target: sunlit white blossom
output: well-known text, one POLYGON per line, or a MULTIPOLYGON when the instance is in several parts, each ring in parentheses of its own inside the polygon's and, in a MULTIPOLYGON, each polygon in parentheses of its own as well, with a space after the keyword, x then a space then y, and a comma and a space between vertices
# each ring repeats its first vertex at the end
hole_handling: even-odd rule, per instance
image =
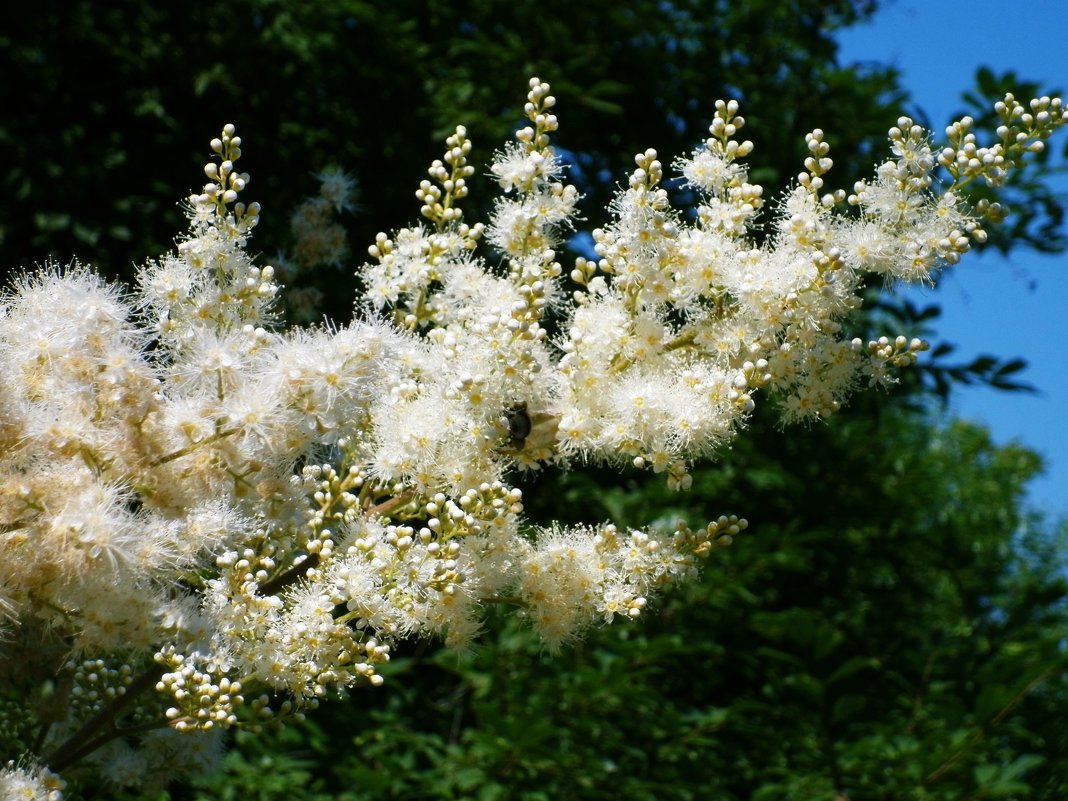
MULTIPOLYGON (((562 245, 575 221, 578 194, 551 139, 559 126, 549 85, 530 81, 524 126, 490 167, 502 193, 487 224, 464 222, 461 205, 474 172, 466 129, 457 126, 416 191, 423 222, 377 236, 359 272, 364 292, 351 325, 286 330, 279 325, 275 268, 256 264, 246 249, 260 209, 240 200, 251 179, 234 168, 243 144, 231 124, 214 141, 202 189, 187 199, 190 228, 172 253, 145 265, 130 296, 76 264, 19 278, 0 300, 0 556, 0 620, 12 637, 0 647, 33 647, 24 660, 12 659, 5 694, 29 718, 44 677, 58 695, 40 742, 17 742, 19 760, 0 769, 0 796, 54 800, 61 797, 60 772, 86 759, 113 785, 149 792, 216 759, 221 729, 295 719, 329 695, 357 684, 382 684, 378 668, 409 637, 439 637, 455 648, 471 644, 490 605, 512 605, 554 649, 597 624, 641 616, 661 586, 695 576, 700 560, 747 529, 746 520, 726 515, 693 529, 683 520, 671 531, 635 531, 612 523, 531 530, 515 473, 593 463, 655 474, 673 490, 688 490, 695 461, 716 457, 766 397, 778 404, 786 422, 827 418, 861 387, 890 383, 927 345, 903 334, 865 342, 847 330, 866 278, 925 280, 966 253, 1000 211, 993 203, 969 208, 958 188, 976 177, 995 184, 1068 116, 1059 99, 1038 98, 1027 115, 1011 94, 997 108, 1008 132, 997 145, 980 146, 967 118, 950 127, 941 150, 907 117, 890 128, 891 157, 849 193, 824 187, 833 164, 822 130, 809 133, 804 170, 774 205, 750 179, 744 160, 752 151, 736 101, 718 101, 705 143, 675 164, 697 201, 691 211, 675 208, 655 149, 636 154, 632 172, 610 206, 612 220, 592 233, 594 251, 565 270, 562 245), (125 738, 100 737, 120 719, 134 721, 125 738)), ((351 207, 351 179, 332 171, 321 176, 322 196, 299 211, 300 259, 337 262, 344 244, 328 215, 351 207)))

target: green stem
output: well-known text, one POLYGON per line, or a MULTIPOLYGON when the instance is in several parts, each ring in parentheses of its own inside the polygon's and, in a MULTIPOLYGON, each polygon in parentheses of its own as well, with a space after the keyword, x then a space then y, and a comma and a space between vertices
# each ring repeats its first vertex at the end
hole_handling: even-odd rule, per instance
POLYGON ((1002 722, 1013 709, 1029 694, 1048 679, 1053 672, 1052 668, 1047 668, 1030 681, 1012 698, 1005 705, 989 722, 978 727, 969 738, 965 744, 949 757, 923 780, 924 785, 932 784, 939 779, 960 761, 970 748, 978 744, 990 730, 1002 722))
POLYGON ((161 465, 177 459, 194 452, 200 448, 210 444, 214 442, 236 434, 239 429, 235 428, 222 429, 209 436, 195 442, 183 448, 165 455, 150 463, 150 467, 157 467, 161 465))

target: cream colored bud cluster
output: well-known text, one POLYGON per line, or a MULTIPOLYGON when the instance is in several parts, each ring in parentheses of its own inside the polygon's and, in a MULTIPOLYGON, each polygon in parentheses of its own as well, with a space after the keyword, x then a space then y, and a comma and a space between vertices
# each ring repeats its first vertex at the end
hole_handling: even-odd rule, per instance
POLYGON ((466 181, 474 172, 474 167, 467 164, 467 157, 471 150, 472 145, 466 136, 466 129, 462 126, 457 126, 454 133, 446 139, 446 150, 443 160, 435 160, 428 171, 430 176, 440 187, 427 180, 422 181, 415 197, 423 204, 420 211, 423 216, 433 221, 439 230, 452 223, 458 223, 462 216, 462 211, 452 204, 468 195, 466 181))
POLYGON ((453 382, 445 391, 444 395, 447 400, 456 400, 465 397, 469 403, 476 405, 482 404, 485 394, 488 377, 480 373, 473 374, 465 372, 457 376, 453 382))
MULTIPOLYGON (((625 538, 621 537, 616 526, 610 524, 601 527, 593 537, 594 552, 610 563, 617 560, 622 553, 626 565, 640 575, 645 573, 648 564, 661 559, 661 541, 642 531, 629 531, 625 538)), ((638 618, 648 603, 645 594, 652 586, 645 586, 645 581, 625 582, 619 587, 605 593, 601 611, 608 622, 616 615, 621 614, 631 618, 638 618)))
POLYGON ((700 204, 697 209, 698 218, 704 228, 718 230, 729 236, 739 236, 745 233, 748 222, 763 205, 763 187, 747 182, 747 169, 739 162, 753 151, 753 144, 750 140, 738 141, 733 138, 745 125, 745 120, 737 114, 739 107, 737 101, 719 101, 715 105, 716 115, 709 129, 711 136, 705 142, 703 148, 693 152, 689 158, 678 158, 673 165, 681 172, 687 183, 708 197, 707 202, 700 204))
POLYGON ((540 281, 550 294, 556 292, 552 283, 564 270, 556 260, 556 248, 559 242, 558 229, 569 224, 579 197, 575 187, 559 180, 565 168, 551 146, 549 134, 558 128, 558 119, 547 110, 556 104, 547 84, 532 78, 525 113, 535 126, 518 130, 515 141, 496 154, 491 171, 505 195, 497 201, 488 230, 488 241, 509 259, 509 279, 517 286, 530 285, 540 281))
MULTIPOLYGON (((739 105, 736 100, 717 100, 715 104, 715 116, 709 128, 711 136, 706 142, 708 149, 729 164, 739 159, 744 159, 752 153, 754 146, 750 140, 737 141, 734 137, 745 125, 745 119, 738 114, 739 105)), ((734 171, 731 180, 724 183, 730 202, 740 207, 740 211, 750 214, 761 207, 762 186, 746 183, 744 170, 734 171)))
POLYGON ((235 175, 233 160, 240 156, 239 140, 228 125, 221 139, 214 141, 224 163, 206 168, 214 177, 212 187, 231 186, 208 197, 194 198, 189 236, 178 243, 177 252, 144 267, 139 283, 140 302, 153 322, 159 336, 158 359, 171 358, 170 370, 196 384, 207 381, 229 383, 227 376, 213 373, 211 365, 224 366, 230 377, 245 359, 266 345, 268 324, 272 321, 272 307, 278 291, 273 266, 256 266, 244 249, 259 206, 236 203, 231 214, 226 205, 233 199, 225 192, 242 190, 246 182, 235 175), (209 346, 205 341, 222 337, 209 346))
POLYGON ((935 160, 929 146, 928 132, 909 118, 903 116, 897 121, 897 125, 889 129, 888 136, 890 140, 892 152, 899 157, 893 176, 903 188, 911 192, 920 192, 928 190, 934 181, 931 175, 935 160))
POLYGON ((947 127, 948 146, 941 150, 937 160, 949 173, 956 186, 981 176, 988 184, 996 186, 1004 182, 1008 170, 1020 167, 1027 153, 1040 153, 1044 148, 1044 141, 1055 129, 1068 122, 1068 111, 1059 97, 1043 97, 1032 99, 1026 108, 1010 93, 993 108, 1003 122, 995 131, 999 141, 991 146, 980 146, 973 130, 974 120, 967 116, 947 127))
POLYGON ((428 517, 425 528, 420 531, 420 537, 425 538, 431 535, 439 542, 451 540, 484 533, 488 527, 502 527, 508 524, 509 519, 518 516, 523 510, 521 489, 507 487, 500 480, 467 490, 454 501, 441 493, 436 494, 423 508, 428 517))
MULTIPOLYGON (((693 480, 690 468, 686 461, 681 459, 667 460, 665 471, 665 485, 670 491, 682 492, 690 490, 692 486, 693 480)), ((659 452, 654 455, 654 465, 664 460, 667 455, 659 452)))
MULTIPOLYGON (((285 636, 298 640, 311 639, 318 648, 308 648, 309 654, 302 654, 299 644, 293 649, 295 653, 305 657, 304 664, 293 664, 292 673, 304 684, 302 691, 305 696, 325 697, 335 688, 352 685, 357 677, 375 688, 384 684, 384 678, 375 671, 375 665, 389 661, 390 646, 371 638, 364 640, 353 637, 348 625, 351 615, 339 617, 331 629, 331 635, 323 639, 321 631, 310 629, 299 623, 285 636)), ((339 596, 336 600, 343 601, 339 596)))
POLYGON ((849 204, 863 206, 876 216, 898 223, 908 223, 914 221, 927 202, 927 193, 933 182, 932 171, 935 161, 929 146, 926 130, 914 123, 912 119, 902 116, 888 132, 892 151, 898 158, 894 161, 887 161, 877 167, 875 184, 860 180, 854 186, 854 192, 847 197, 849 204))
POLYGON ((726 202, 717 210, 721 215, 725 210, 729 216, 726 220, 717 217, 716 212, 707 205, 702 205, 698 210, 698 219, 709 228, 719 228, 732 235, 739 236, 745 233, 750 220, 754 218, 764 204, 762 196, 764 187, 742 180, 733 182, 727 187, 726 202))
MULTIPOLYGON (((539 340, 547 337, 547 332, 539 322, 549 304, 547 293, 548 287, 545 281, 536 279, 527 284, 520 284, 516 290, 518 297, 510 306, 511 318, 505 325, 516 337, 527 340, 539 340)), ((527 365, 536 372, 541 368, 536 361, 532 361, 527 365)), ((548 261, 553 261, 553 256, 548 256, 548 261)))
POLYGON ((347 652, 342 654, 339 663, 346 666, 354 675, 362 676, 372 687, 381 687, 384 683, 384 678, 379 674, 375 672, 375 665, 387 663, 390 659, 391 646, 374 638, 371 638, 357 644, 357 654, 361 651, 360 656, 361 661, 355 664, 349 663, 353 657, 347 652))
POLYGON ((964 225, 965 231, 954 229, 938 240, 937 247, 940 258, 948 264, 955 264, 959 262, 961 256, 970 250, 972 240, 982 243, 986 241, 987 233, 974 220, 967 220, 964 225))
POLYGON ((304 546, 309 552, 329 556, 322 551, 333 548, 333 542, 321 539, 330 533, 322 528, 332 522, 350 522, 361 513, 359 493, 367 486, 365 474, 359 465, 355 464, 340 472, 332 465, 324 463, 304 467, 302 473, 305 489, 310 492, 315 505, 309 511, 309 519, 306 526, 308 530, 319 534, 310 538, 304 546))
POLYGON ((721 516, 716 520, 709 523, 706 527, 705 532, 710 541, 722 547, 729 547, 736 536, 748 528, 748 521, 735 515, 721 516))
POLYGON ((629 184, 632 189, 644 188, 653 190, 663 179, 663 169, 656 150, 651 148, 634 156, 636 168, 629 177, 629 184))
POLYGON ((929 343, 919 338, 908 338, 900 335, 893 339, 884 336, 876 340, 869 341, 865 346, 862 340, 854 337, 851 344, 855 352, 865 348, 873 359, 888 365, 899 368, 908 367, 914 364, 918 358, 918 354, 929 349, 929 343))
POLYGON ((156 686, 156 690, 173 698, 176 705, 166 709, 165 716, 172 727, 178 731, 206 731, 218 726, 225 729, 237 723, 236 708, 244 702, 240 682, 235 682, 213 670, 205 671, 197 667, 194 659, 185 657, 170 648, 156 654, 156 662, 172 669, 162 675, 156 686))
POLYGON ((250 179, 249 174, 236 172, 234 165, 241 155, 241 138, 237 136, 235 126, 227 123, 223 129, 220 137, 213 139, 209 145, 218 158, 218 162, 210 162, 205 165, 204 172, 209 181, 202 189, 201 194, 193 196, 190 200, 196 205, 213 207, 215 215, 225 217, 229 206, 234 205, 234 217, 236 228, 244 234, 258 223, 260 208, 259 203, 253 203, 247 206, 236 203, 240 192, 246 188, 250 179))
POLYGON ((748 528, 748 521, 735 515, 722 515, 710 523, 700 532, 693 532, 684 521, 679 521, 671 540, 672 546, 678 553, 692 553, 695 557, 705 558, 714 547, 729 547, 737 536, 748 528))
MULTIPOLYGON (((229 550, 219 554, 215 559, 216 568, 224 572, 233 586, 244 587, 263 585, 273 578, 284 561, 288 549, 281 540, 277 541, 268 538, 265 531, 259 531, 257 547, 245 547, 241 551, 229 550)), ((295 561, 299 564, 307 557, 296 557, 295 561)), ((270 601, 264 601, 268 606, 270 601)))
POLYGON ((708 129, 711 136, 706 142, 708 148, 731 159, 738 158, 743 158, 749 155, 753 148, 752 142, 748 140, 737 142, 734 138, 745 125, 745 119, 738 114, 740 104, 734 99, 727 101, 720 99, 715 101, 715 115, 708 129))
POLYGON ((767 359, 763 358, 759 358, 754 361, 747 360, 742 363, 741 368, 745 382, 741 385, 751 390, 755 390, 768 385, 773 379, 772 373, 769 370, 769 363, 767 359))
POLYGON ((125 663, 112 668, 105 660, 97 658, 68 663, 66 669, 70 671, 72 683, 70 691, 71 712, 77 719, 87 719, 116 698, 126 693, 128 687, 133 681, 133 668, 125 663))
MULTIPOLYGON (((815 129, 805 136, 806 146, 810 154, 804 161, 806 171, 798 174, 798 183, 815 196, 819 195, 820 190, 824 187, 823 175, 830 171, 833 166, 833 161, 829 156, 830 146, 824 139, 824 132, 820 129, 815 129)), ((844 191, 840 189, 830 193, 826 193, 819 197, 822 205, 828 208, 845 200, 846 195, 844 191)))
POLYGON ((446 151, 442 160, 435 160, 429 169, 430 180, 422 180, 415 194, 421 205, 421 214, 434 222, 434 231, 428 232, 423 227, 399 229, 392 238, 383 231, 376 235, 375 243, 368 248, 368 253, 379 264, 364 266, 369 301, 377 307, 393 307, 395 319, 406 329, 415 330, 436 323, 441 310, 435 303, 432 287, 440 282, 449 265, 467 259, 484 234, 484 225, 480 222, 472 226, 462 222, 462 212, 455 203, 468 195, 467 180, 475 169, 466 162, 472 146, 462 125, 446 139, 446 151))
MULTIPOLYGON (((402 560, 417 546, 425 547, 427 556, 439 562, 432 568, 432 576, 426 580, 428 585, 448 583, 457 584, 463 580, 456 570, 456 559, 460 550, 460 543, 444 541, 448 536, 442 532, 442 519, 431 518, 426 525, 417 531, 414 526, 405 524, 393 524, 386 526, 381 541, 391 548, 402 560)), ((469 532, 464 525, 465 521, 472 529, 476 525, 473 517, 464 513, 461 508, 453 506, 448 511, 458 513, 459 520, 450 516, 444 519, 459 537, 469 532)), ((379 541, 373 538, 362 537, 353 541, 351 550, 371 553, 379 541)))
POLYGON ((390 254, 391 254, 394 248, 394 243, 385 232, 377 232, 375 239, 375 244, 368 247, 368 254, 376 260, 381 261, 390 254))
POLYGON ((663 177, 663 167, 654 148, 634 156, 636 168, 630 175, 626 192, 615 200, 613 207, 619 218, 618 231, 614 227, 593 229, 594 251, 599 258, 597 266, 601 272, 614 277, 615 286, 627 293, 632 304, 637 302, 638 294, 643 291, 654 296, 663 294, 668 287, 660 275, 661 251, 673 242, 679 231, 675 216, 672 212, 667 191, 659 185, 663 177))
MULTIPOLYGON (((1003 183, 1006 173, 1005 145, 1002 141, 989 147, 978 146, 976 136, 971 130, 974 125, 974 118, 966 116, 947 127, 945 131, 949 145, 941 150, 938 157, 939 164, 945 168, 955 180, 982 177, 990 184, 996 186, 1003 183)), ((1006 128, 1004 136, 1009 136, 1006 128)), ((1026 136, 1021 132, 1020 136, 1026 136)))
MULTIPOLYGON (((556 292, 553 282, 564 270, 556 260, 557 229, 570 218, 579 196, 573 187, 556 180, 563 168, 549 145, 549 134, 559 123, 547 110, 555 104, 546 83, 531 81, 528 115, 535 126, 517 132, 517 141, 497 155, 491 170, 508 197, 500 197, 487 231, 490 243, 509 258, 509 277, 519 293, 504 316, 499 304, 491 313, 517 339, 531 342, 545 335, 536 323, 556 292)), ((460 293, 467 299, 479 293, 467 283, 485 283, 465 266, 483 233, 482 223, 469 227, 459 222, 461 213, 454 204, 468 193, 465 181, 473 169, 465 162, 471 146, 462 127, 446 141, 446 157, 430 166, 431 180, 423 180, 417 192, 422 214, 435 221, 437 231, 429 234, 421 229, 401 229, 392 236, 381 232, 368 252, 379 264, 364 266, 371 301, 380 307, 393 307, 395 317, 404 327, 415 331, 428 325, 443 328, 458 310, 450 295, 460 293)), ((484 334, 494 336, 494 326, 487 326, 484 334)), ((517 349, 506 345, 510 354, 517 349)), ((489 320, 488 308, 482 318, 489 320)))
POLYGON ((549 144, 549 133, 557 130, 559 126, 556 116, 549 111, 556 105, 556 98, 550 94, 550 84, 534 77, 529 80, 530 91, 527 96, 527 102, 524 107, 524 112, 528 119, 534 123, 534 127, 525 127, 516 133, 516 139, 527 145, 531 150, 538 151, 545 150, 549 144))
MULTIPOLYGON (((402 565, 415 561, 422 562, 425 572, 420 577, 421 590, 433 590, 448 596, 455 595, 466 578, 457 561, 461 551, 461 543, 456 540, 444 542, 436 538, 429 520, 428 525, 417 532, 414 526, 404 524, 387 526, 382 542, 394 551, 398 562, 402 565)), ((413 611, 419 601, 423 601, 422 592, 410 592, 410 599, 402 601, 397 607, 405 611, 413 611)), ((473 516, 464 513, 461 507, 450 510, 459 513, 460 520, 455 529, 458 533, 465 528, 464 523, 469 522, 472 529, 476 527, 473 516)), ((395 586, 390 593, 391 604, 408 594, 412 587, 408 587, 403 590, 395 586)), ((357 549, 372 550, 373 542, 358 539, 354 545, 357 549)), ((440 523, 440 519, 433 519, 440 523)))
MULTIPOLYGON (((278 286, 275 282, 275 271, 273 266, 267 264, 261 268, 253 265, 249 267, 244 277, 239 291, 243 294, 247 294, 250 298, 261 300, 271 300, 277 294, 278 286)), ((260 326, 256 330, 256 336, 262 339, 264 330, 260 326)))
MULTIPOLYGON (((584 287, 588 286, 598 273, 598 263, 580 256, 576 258, 576 263, 569 276, 572 281, 580 286, 584 287)), ((587 292, 577 291, 574 294, 574 300, 579 303, 585 303, 588 299, 587 292)), ((599 286, 605 286, 603 280, 599 286)))

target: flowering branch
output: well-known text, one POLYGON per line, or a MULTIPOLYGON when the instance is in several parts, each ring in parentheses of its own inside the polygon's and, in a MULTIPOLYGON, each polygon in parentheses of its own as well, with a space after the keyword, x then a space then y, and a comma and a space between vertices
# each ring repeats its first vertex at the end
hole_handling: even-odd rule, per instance
MULTIPOLYGON (((969 181, 999 182, 1068 118, 1060 99, 1003 100, 997 143, 980 147, 967 118, 950 127, 947 146, 933 150, 926 132, 904 117, 889 131, 893 157, 850 191, 825 189, 833 164, 822 130, 809 133, 804 169, 781 198, 769 202, 742 162, 752 151, 736 101, 718 102, 706 142, 674 165, 699 199, 692 213, 674 208, 657 151, 644 151, 611 206, 612 222, 593 232, 594 250, 565 273, 558 253, 580 199, 551 140, 559 125, 549 84, 532 78, 524 111, 529 122, 490 167, 502 193, 487 224, 463 222, 472 144, 459 126, 416 193, 424 223, 378 235, 360 272, 366 291, 352 325, 283 331, 277 327, 275 270, 253 264, 245 250, 260 208, 239 202, 250 178, 236 169, 242 142, 229 124, 215 141, 203 189, 188 199, 189 231, 173 253, 143 267, 133 299, 78 265, 25 277, 3 298, 0 316, 0 443, 0 613, 13 633, 41 631, 48 647, 68 654, 62 671, 71 684, 65 710, 40 737, 0 734, 0 747, 21 759, 0 772, 0 789, 59 794, 58 771, 87 765, 118 786, 144 787, 202 767, 215 751, 220 730, 296 718, 332 692, 357 683, 381 684, 376 668, 405 637, 440 636, 451 646, 472 642, 487 604, 513 605, 550 647, 559 647, 595 624, 640 616, 656 590, 697 573, 699 561, 746 529, 746 520, 726 515, 693 530, 683 521, 670 533, 623 530, 614 525, 537 530, 523 519, 522 493, 508 483, 514 472, 593 462, 662 473, 672 489, 690 487, 689 465, 713 456, 738 430, 763 394, 777 402, 787 422, 829 416, 862 384, 887 384, 927 346, 903 335, 865 342, 846 333, 866 275, 926 281, 941 264, 955 263, 1002 213, 994 203, 969 208, 958 190, 969 181), (479 253, 483 240, 495 251, 500 270, 479 253), (762 218, 767 241, 759 246, 750 234, 762 218)), ((33 721, 33 669, 7 657, 20 638, 0 645, 10 665, 7 697, 29 699, 19 714, 33 721)), ((342 210, 351 186, 338 174, 323 197, 342 210)))

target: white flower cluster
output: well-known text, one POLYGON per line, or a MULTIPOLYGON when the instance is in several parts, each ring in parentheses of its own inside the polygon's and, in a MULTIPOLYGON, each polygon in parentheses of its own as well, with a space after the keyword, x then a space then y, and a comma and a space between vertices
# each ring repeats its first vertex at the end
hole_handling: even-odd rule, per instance
MULTIPOLYGON (((579 198, 549 140, 558 125, 548 84, 532 79, 525 111, 529 123, 491 166, 502 193, 487 226, 463 222, 471 143, 458 127, 417 192, 425 223, 377 238, 360 273, 367 291, 354 324, 339 328, 280 331, 273 323, 274 270, 254 265, 244 250, 259 209, 237 201, 250 178, 235 171, 241 143, 231 125, 215 140, 204 189, 189 199, 190 231, 173 254, 144 268, 133 300, 81 267, 51 268, 17 282, 0 303, 0 567, 1 673, 31 718, 41 669, 63 674, 68 699, 36 719, 48 733, 38 754, 56 771, 90 756, 121 786, 160 773, 160 755, 176 750, 171 736, 296 715, 329 692, 359 682, 381 683, 376 668, 403 637, 437 635, 459 647, 473 640, 487 604, 513 604, 554 647, 599 621, 638 616, 659 586, 695 572, 697 560, 744 529, 746 521, 727 516, 694 531, 681 522, 673 533, 554 527, 538 533, 523 521, 522 494, 507 482, 515 470, 591 461, 662 472, 676 489, 689 486, 688 464, 714 453, 743 423, 760 389, 778 398, 789 420, 832 413, 860 381, 886 382, 925 345, 902 337, 865 343, 844 333, 865 273, 921 280, 968 249, 997 207, 968 208, 957 190, 970 179, 997 181, 1068 117, 1059 99, 1001 103, 1000 143, 979 148, 966 119, 950 129, 948 147, 932 151, 925 132, 904 118, 889 132, 894 156, 850 193, 821 191, 831 162, 821 131, 810 133, 805 170, 775 208, 766 243, 749 235, 767 201, 742 162, 753 146, 736 138, 744 124, 735 102, 717 104, 709 139, 677 168, 701 199, 692 218, 672 208, 657 153, 646 150, 612 207, 613 222, 593 234, 596 258, 581 258, 566 275, 557 252, 579 198), (951 179, 940 195, 932 191, 940 167, 951 179), (477 250, 484 238, 495 253, 492 263, 477 250)), ((44 798, 59 793, 50 773, 9 767, 0 780, 44 798)), ((0 748, 21 754, 33 745, 22 729, 0 735, 0 748)), ((330 185, 334 206, 347 203, 347 182, 330 185)))
POLYGON ((46 768, 17 766, 14 762, 9 762, 0 772, 0 799, 7 801, 61 801, 63 796, 64 782, 59 776, 46 768))
POLYGON ((595 530, 552 528, 525 547, 520 564, 520 580, 516 590, 525 612, 544 641, 552 648, 571 639, 595 621, 611 622, 617 614, 636 619, 647 605, 646 595, 668 582, 697 574, 697 558, 705 556, 712 547, 731 545, 732 538, 747 527, 746 521, 735 516, 723 516, 696 535, 681 521, 671 538, 663 540, 635 530, 622 535, 615 525, 607 524, 595 530))

